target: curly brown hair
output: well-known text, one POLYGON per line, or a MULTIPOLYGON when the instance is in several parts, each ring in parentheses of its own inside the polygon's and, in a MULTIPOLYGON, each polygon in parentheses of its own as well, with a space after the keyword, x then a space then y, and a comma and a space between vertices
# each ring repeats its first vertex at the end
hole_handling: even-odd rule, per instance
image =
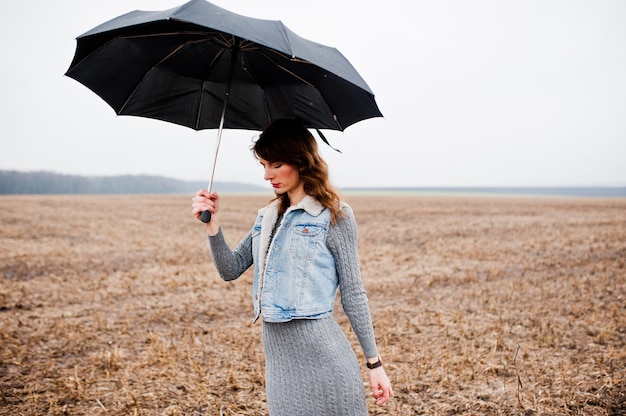
MULTIPOLYGON (((273 122, 263 130, 257 141, 251 147, 254 155, 272 163, 280 162, 294 166, 299 170, 300 179, 304 185, 304 191, 330 210, 332 224, 336 224, 341 212, 340 198, 337 191, 330 182, 328 166, 319 153, 316 140, 307 128, 300 121, 293 119, 280 119, 273 122)), ((280 200, 279 213, 283 214, 290 205, 289 196, 285 193, 276 197, 271 201, 280 200)))

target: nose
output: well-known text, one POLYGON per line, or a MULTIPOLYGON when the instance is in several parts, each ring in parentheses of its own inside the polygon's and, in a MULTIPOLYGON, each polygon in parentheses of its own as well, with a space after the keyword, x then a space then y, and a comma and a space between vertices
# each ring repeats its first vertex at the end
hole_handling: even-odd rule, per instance
POLYGON ((272 172, 271 174, 271 169, 267 168, 265 168, 264 171, 264 180, 270 180, 273 176, 272 172))

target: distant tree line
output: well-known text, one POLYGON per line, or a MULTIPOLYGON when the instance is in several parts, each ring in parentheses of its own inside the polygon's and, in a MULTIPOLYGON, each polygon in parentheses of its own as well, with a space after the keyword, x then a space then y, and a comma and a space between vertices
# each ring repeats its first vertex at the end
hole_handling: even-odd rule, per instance
MULTIPOLYGON (((85 176, 61 174, 46 171, 24 172, 9 170, 0 170, 0 194, 161 194, 192 193, 207 186, 207 182, 191 181, 184 181, 160 176, 140 175, 105 176, 85 176)), ((223 192, 250 192, 262 190, 263 188, 241 183, 229 183, 215 183, 213 188, 223 192)))
MULTIPOLYGON (((44 171, 23 172, 10 170, 0 170, 0 194, 172 194, 183 193, 188 194, 207 187, 208 182, 178 180, 161 176, 141 175, 106 176, 83 176, 62 174, 44 171)), ((422 188, 350 188, 341 190, 373 193, 382 192, 417 193, 432 194, 484 194, 567 196, 594 197, 626 197, 626 187, 487 187, 426 187, 422 188)), ((240 182, 215 182, 212 189, 226 193, 270 192, 266 188, 240 182)))

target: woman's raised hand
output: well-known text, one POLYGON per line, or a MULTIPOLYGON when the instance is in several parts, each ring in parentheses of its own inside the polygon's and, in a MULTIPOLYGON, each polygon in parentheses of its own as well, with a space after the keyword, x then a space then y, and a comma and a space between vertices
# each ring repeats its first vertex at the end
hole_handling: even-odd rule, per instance
POLYGON ((219 210, 219 195, 215 192, 209 192, 205 189, 198 191, 192 199, 192 213, 199 221, 201 218, 202 212, 207 211, 211 212, 211 221, 205 224, 210 235, 216 234, 219 228, 216 216, 219 210))

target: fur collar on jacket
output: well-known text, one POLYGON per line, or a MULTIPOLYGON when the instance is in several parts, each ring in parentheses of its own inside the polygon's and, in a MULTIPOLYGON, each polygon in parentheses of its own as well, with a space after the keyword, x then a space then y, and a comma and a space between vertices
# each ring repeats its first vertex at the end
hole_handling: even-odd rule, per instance
MULTIPOLYGON (((264 273, 266 257, 269 250, 271 235, 278 219, 278 208, 280 201, 276 200, 267 206, 259 210, 258 214, 263 216, 261 227, 259 254, 259 272, 264 273)), ((285 213, 285 215, 291 211, 299 209, 302 209, 312 216, 316 216, 320 215, 324 208, 316 199, 308 195, 307 194, 297 205, 289 207, 285 213)))

